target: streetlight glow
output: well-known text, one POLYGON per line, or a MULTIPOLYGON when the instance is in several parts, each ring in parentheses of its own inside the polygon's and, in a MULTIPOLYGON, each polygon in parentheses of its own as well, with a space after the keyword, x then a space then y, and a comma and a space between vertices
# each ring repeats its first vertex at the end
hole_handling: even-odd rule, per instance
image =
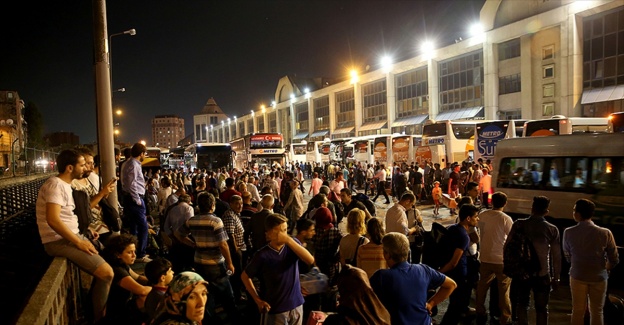
POLYGON ((121 109, 117 109, 115 113, 117 114, 115 115, 121 116, 122 114, 122 110, 121 109))
POLYGON ((351 79, 350 83, 353 84, 357 83, 359 80, 358 74, 357 70, 353 69, 350 72, 351 79))
POLYGON ((390 72, 390 71, 392 67, 392 62, 393 64, 391 57, 387 55, 386 55, 381 58, 381 63, 383 71, 387 73, 390 72))
POLYGON ((429 41, 426 41, 422 43, 421 48, 422 55, 425 60, 428 60, 432 58, 435 47, 433 42, 429 41))
POLYGON ((276 101, 272 101, 271 104, 272 107, 275 108, 276 108, 276 101))
POLYGON ((470 26, 470 32, 471 36, 479 36, 484 33, 484 29, 482 24, 478 23, 474 23, 474 24, 470 26))
POLYGON ((141 140, 140 143, 145 146, 146 145, 146 141, 145 140, 141 140))
POLYGON ((255 116, 255 113, 252 109, 251 112, 252 117, 255 116))

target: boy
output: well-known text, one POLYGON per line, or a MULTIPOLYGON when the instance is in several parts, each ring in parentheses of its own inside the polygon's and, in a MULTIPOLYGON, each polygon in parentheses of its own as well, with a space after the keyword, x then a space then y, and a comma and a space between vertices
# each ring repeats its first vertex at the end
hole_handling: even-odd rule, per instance
POLYGON ((442 189, 440 188, 440 184, 439 180, 434 182, 434 187, 432 190, 432 197, 434 201, 435 206, 433 212, 435 216, 438 216, 439 214, 440 200, 442 196, 442 189))
POLYGON ((242 281, 262 314, 261 319, 261 324, 278 324, 301 325, 303 320, 303 310, 302 306, 304 302, 300 287, 298 261, 301 260, 310 265, 314 262, 314 258, 301 244, 297 239, 288 236, 287 229, 288 218, 279 214, 270 214, 265 221, 265 229, 269 243, 258 251, 241 275, 242 281), (261 284, 261 298, 252 281, 252 277, 257 277, 261 284))
POLYGON ((169 260, 162 258, 157 258, 147 263, 145 267, 145 275, 154 289, 147 295, 144 307, 148 317, 147 324, 149 324, 156 315, 158 305, 164 300, 164 296, 168 288, 169 283, 172 281, 174 273, 172 269, 172 265, 169 260))

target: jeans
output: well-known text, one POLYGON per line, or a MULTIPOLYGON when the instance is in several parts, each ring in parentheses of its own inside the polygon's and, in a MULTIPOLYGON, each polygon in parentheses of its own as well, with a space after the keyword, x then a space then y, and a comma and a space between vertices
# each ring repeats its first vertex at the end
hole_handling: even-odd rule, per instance
POLYGON ((536 321, 531 324, 544 325, 548 324, 548 305, 550 292, 551 288, 550 283, 550 279, 548 275, 544 276, 538 277, 532 277, 526 280, 514 279, 512 281, 512 286, 516 286, 514 290, 512 290, 516 295, 516 306, 517 320, 519 325, 525 325, 529 324, 528 317, 528 311, 530 295, 531 291, 533 291, 536 314, 536 321))
POLYGON ((209 288, 208 286, 209 295, 206 309, 214 318, 215 314, 215 307, 217 302, 221 304, 229 318, 233 323, 237 323, 238 315, 237 309, 235 304, 235 300, 231 284, 226 272, 225 262, 224 264, 223 262, 216 265, 205 265, 197 264, 195 265, 198 272, 205 280, 209 282, 209 288))
POLYGON ((146 255, 146 251, 148 235, 148 226, 146 216, 146 208, 144 199, 141 197, 141 206, 137 205, 130 196, 126 195, 124 198, 124 213, 125 219, 128 223, 131 234, 137 236, 138 242, 136 249, 136 254, 137 258, 141 258, 146 255))
POLYGON ((584 318, 588 303, 588 297, 589 299, 590 325, 600 325, 604 324, 603 313, 607 288, 607 279, 599 282, 590 282, 578 280, 570 277, 570 286, 572 297, 572 312, 571 325, 584 324, 584 318))

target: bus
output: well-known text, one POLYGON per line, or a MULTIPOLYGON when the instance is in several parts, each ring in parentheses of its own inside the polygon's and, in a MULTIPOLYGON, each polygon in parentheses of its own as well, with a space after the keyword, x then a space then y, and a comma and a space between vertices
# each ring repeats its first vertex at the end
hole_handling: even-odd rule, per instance
POLYGON ((306 161, 313 163, 317 163, 322 164, 329 161, 330 141, 309 141, 306 145, 306 161))
POLYGON ((248 167, 258 170, 262 166, 266 166, 271 167, 275 165, 284 166, 287 158, 284 146, 282 133, 253 133, 234 140, 230 144, 235 154, 234 165, 237 169, 244 169, 248 167))
POLYGON ((141 166, 144 167, 148 168, 157 169, 161 168, 162 163, 161 160, 161 149, 158 147, 146 147, 146 155, 144 159, 141 163, 141 166))
POLYGON ((353 160, 353 146, 345 146, 346 143, 353 139, 334 139, 330 141, 330 150, 329 161, 332 163, 347 163, 347 161, 353 160))
POLYGON ((196 168, 215 171, 220 168, 225 168, 229 170, 233 168, 233 162, 234 152, 230 143, 200 143, 198 144, 193 144, 188 146, 185 151, 185 156, 187 160, 186 164, 189 169, 196 168))
POLYGON ((301 163, 306 161, 306 155, 307 143, 297 143, 295 144, 288 144, 286 148, 287 155, 290 163, 293 165, 297 162, 301 163))
POLYGON ((185 165, 185 147, 179 147, 175 148, 169 149, 168 166, 171 168, 177 168, 184 167, 185 165))
POLYGON ((556 115, 549 119, 532 120, 524 123, 523 137, 536 136, 547 136, 580 133, 608 133, 608 118, 604 117, 567 117, 560 115, 556 115))
POLYGON ((574 224, 572 217, 572 209, 575 201, 581 198, 591 199, 596 205, 594 222, 612 230, 619 246, 624 245, 624 133, 606 134, 578 134, 546 137, 505 139, 498 142, 494 164, 492 184, 497 190, 505 193, 509 199, 504 212, 516 217, 530 215, 533 196, 544 195, 550 198, 549 220, 561 230, 574 224))
POLYGON ((624 132, 624 112, 616 112, 609 115, 608 120, 608 132, 611 133, 619 133, 624 132))
MULTIPOLYGON (((422 137, 421 135, 392 135, 391 156, 391 160, 388 164, 392 164, 395 162, 400 165, 409 165, 416 163, 419 165, 425 163, 427 158, 420 155, 418 149, 421 143, 422 137)), ((431 157, 429 156, 429 162, 431 157)))
POLYGON ((500 120, 498 121, 490 121, 477 123, 475 127, 475 137, 474 142, 476 150, 474 150, 474 159, 477 160, 482 157, 485 160, 494 158, 495 150, 498 141, 503 139, 521 137, 524 127, 525 120, 500 120))
POLYGON ((476 124, 484 121, 480 120, 464 120, 460 121, 446 120, 439 121, 427 120, 423 126, 422 145, 429 147, 433 163, 438 163, 443 167, 454 162, 460 162, 465 160, 474 158, 474 149, 473 145, 475 129, 476 124))

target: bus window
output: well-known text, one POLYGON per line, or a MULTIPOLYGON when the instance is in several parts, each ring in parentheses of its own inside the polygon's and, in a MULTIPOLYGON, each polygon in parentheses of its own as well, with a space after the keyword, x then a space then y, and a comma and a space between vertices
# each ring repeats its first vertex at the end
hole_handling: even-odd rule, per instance
POLYGON ((620 160, 616 158, 597 158, 592 161, 592 168, 591 181, 594 188, 598 190, 602 190, 606 189, 615 190, 621 193, 624 189, 624 159, 620 160))
POLYGON ((501 163, 498 179, 497 187, 529 188, 534 188, 540 185, 544 179, 543 167, 544 167, 545 160, 541 158, 506 158, 501 163))
POLYGON ((576 189, 585 188, 587 181, 587 158, 571 157, 560 157, 551 159, 549 174, 549 178, 547 183, 547 187, 553 187, 567 189, 576 189))
POLYGON ((461 125, 463 124, 453 124, 452 126, 454 135, 455 134, 456 139, 469 139, 474 136, 475 129, 473 124, 461 125))

